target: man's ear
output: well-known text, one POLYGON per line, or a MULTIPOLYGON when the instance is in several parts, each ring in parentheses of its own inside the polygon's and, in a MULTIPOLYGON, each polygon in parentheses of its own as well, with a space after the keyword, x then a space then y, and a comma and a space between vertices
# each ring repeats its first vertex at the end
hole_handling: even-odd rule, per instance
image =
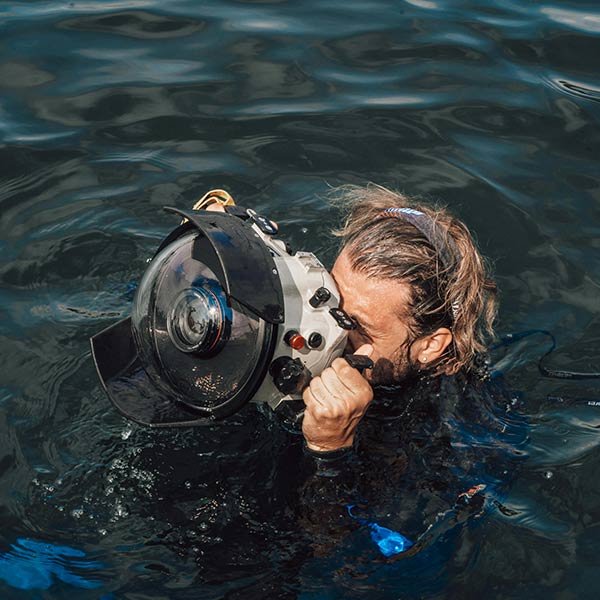
POLYGON ((414 343, 411 352, 413 361, 420 363, 424 366, 434 361, 440 357, 451 343, 453 339, 451 331, 446 328, 439 328, 434 332, 420 338, 414 343))

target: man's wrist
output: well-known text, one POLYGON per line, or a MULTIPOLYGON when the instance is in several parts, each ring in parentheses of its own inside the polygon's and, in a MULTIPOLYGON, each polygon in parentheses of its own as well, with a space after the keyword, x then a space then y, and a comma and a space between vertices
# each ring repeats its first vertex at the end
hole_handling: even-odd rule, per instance
POLYGON ((353 433, 344 437, 339 437, 336 439, 323 440, 319 443, 310 439, 305 434, 304 439, 305 447, 311 451, 317 453, 325 453, 340 450, 338 449, 351 448, 353 445, 355 436, 353 431, 353 433))
POLYGON ((307 455, 322 461, 336 461, 347 456, 353 451, 353 443, 336 448, 322 448, 309 443, 305 441, 304 446, 304 450, 307 455))

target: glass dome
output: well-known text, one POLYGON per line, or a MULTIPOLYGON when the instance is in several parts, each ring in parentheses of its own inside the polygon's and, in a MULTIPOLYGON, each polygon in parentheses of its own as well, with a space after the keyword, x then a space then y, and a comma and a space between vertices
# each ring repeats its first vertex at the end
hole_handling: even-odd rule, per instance
POLYGON ((273 326, 267 323, 232 298, 228 298, 216 275, 205 263, 202 256, 208 246, 198 243, 203 235, 196 230, 183 235, 164 248, 153 260, 141 281, 134 300, 132 315, 132 329, 134 338, 144 369, 156 387, 191 408, 201 411, 209 411, 225 403, 243 401, 242 395, 248 395, 249 388, 253 388, 258 371, 262 370, 271 340, 273 326))

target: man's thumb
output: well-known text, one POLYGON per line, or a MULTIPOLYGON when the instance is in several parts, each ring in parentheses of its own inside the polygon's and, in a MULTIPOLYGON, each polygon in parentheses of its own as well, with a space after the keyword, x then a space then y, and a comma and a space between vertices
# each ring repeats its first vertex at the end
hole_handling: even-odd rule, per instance
POLYGON ((362 346, 357 349, 354 353, 354 354, 367 356, 370 357, 372 352, 373 352, 373 346, 370 344, 363 344, 362 346))

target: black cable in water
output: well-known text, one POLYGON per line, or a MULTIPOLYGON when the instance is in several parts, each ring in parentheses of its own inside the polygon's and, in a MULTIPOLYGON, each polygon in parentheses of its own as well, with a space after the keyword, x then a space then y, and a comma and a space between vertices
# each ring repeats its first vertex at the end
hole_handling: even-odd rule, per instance
POLYGON ((552 378, 576 380, 593 379, 600 379, 600 372, 580 372, 556 369, 544 366, 543 363, 548 356, 556 349, 556 341, 554 335, 547 330, 535 329, 515 333, 511 333, 501 337, 499 341, 490 348, 492 350, 502 347, 506 347, 527 337, 537 334, 543 335, 550 338, 551 342, 550 348, 543 354, 538 363, 538 368, 541 374, 546 377, 552 378))

